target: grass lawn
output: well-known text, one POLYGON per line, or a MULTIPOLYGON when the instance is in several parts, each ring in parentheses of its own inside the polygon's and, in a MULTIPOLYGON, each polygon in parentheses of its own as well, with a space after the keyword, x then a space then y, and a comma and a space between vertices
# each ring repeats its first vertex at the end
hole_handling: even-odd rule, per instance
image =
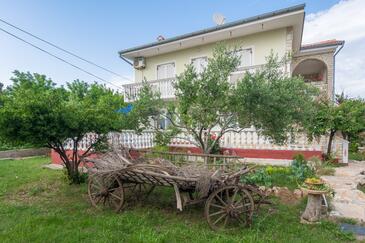
POLYGON ((350 160, 365 161, 365 153, 355 152, 349 152, 349 158, 350 160))
POLYGON ((126 209, 123 213, 117 214, 113 212, 100 212, 91 207, 88 201, 86 191, 86 185, 76 186, 69 186, 62 171, 54 171, 40 168, 44 164, 49 163, 50 159, 46 157, 39 157, 25 160, 10 160, 0 161, 0 242, 76 242, 80 241, 91 242, 232 242, 345 242, 354 238, 350 235, 341 233, 336 224, 326 221, 316 225, 303 225, 299 223, 299 217, 305 206, 305 202, 294 205, 285 205, 277 203, 270 208, 265 208, 256 216, 252 227, 231 232, 213 232, 208 226, 203 215, 203 206, 199 205, 188 208, 182 212, 178 212, 175 208, 174 193, 168 189, 160 189, 151 196, 145 204, 138 204, 126 209))

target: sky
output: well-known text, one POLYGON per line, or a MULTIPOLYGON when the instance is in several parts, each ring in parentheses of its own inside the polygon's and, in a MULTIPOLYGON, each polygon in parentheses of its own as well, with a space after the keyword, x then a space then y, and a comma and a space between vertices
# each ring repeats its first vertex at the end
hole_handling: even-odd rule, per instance
MULTIPOLYGON (((142 1, 61 0, 57 1, 33 0, 0 0, 0 18, 26 30, 63 48, 73 52, 87 59, 103 66, 125 77, 121 78, 92 66, 30 37, 0 22, 0 27, 27 40, 40 47, 84 69, 118 86, 133 81, 133 69, 118 57, 118 51, 127 48, 155 41, 157 36, 171 37, 213 26, 212 16, 215 12, 223 14, 228 22, 299 4, 306 3, 306 16, 303 43, 307 43, 330 39, 346 40, 345 46, 338 55, 336 61, 336 91, 345 93, 352 97, 365 97, 365 34, 365 0, 351 0, 347 1, 331 0, 312 0, 308 1, 286 0, 200 0, 168 1, 164 0, 142 1)), ((10 78, 14 70, 45 74, 58 84, 64 84, 78 78, 90 83, 96 79, 0 31, 0 83, 11 84, 10 78)))

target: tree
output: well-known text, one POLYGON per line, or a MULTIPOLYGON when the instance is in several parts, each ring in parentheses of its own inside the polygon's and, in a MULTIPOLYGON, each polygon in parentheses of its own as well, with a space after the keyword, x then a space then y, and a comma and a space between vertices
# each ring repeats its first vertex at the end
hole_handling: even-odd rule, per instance
POLYGON ((71 183, 81 183, 81 178, 78 169, 82 159, 91 153, 93 149, 102 143, 105 137, 104 135, 111 131, 118 131, 128 125, 122 113, 115 112, 125 105, 122 96, 116 93, 102 85, 96 84, 90 84, 77 80, 66 85, 66 87, 57 87, 52 81, 43 75, 26 73, 15 71, 12 79, 13 85, 4 91, 3 98, 3 105, 0 109, 0 137, 10 142, 24 142, 39 146, 45 146, 51 148, 58 153, 66 168, 71 183), (78 151, 78 144, 87 133, 93 133, 97 134, 96 140, 89 145, 85 151, 78 151), (64 146, 66 140, 72 141, 73 147, 71 154, 68 154, 64 146))
POLYGON ((273 54, 268 59, 268 64, 262 69, 253 74, 247 72, 243 79, 234 84, 229 82, 229 76, 240 65, 240 60, 235 51, 221 44, 215 48, 212 58, 209 58, 207 67, 199 74, 191 64, 186 66, 186 70, 178 76, 175 85, 175 91, 176 100, 169 103, 166 116, 171 122, 170 130, 174 128, 177 138, 182 133, 189 135, 190 139, 185 136, 181 137, 187 139, 193 144, 202 149, 203 152, 209 154, 226 132, 240 132, 243 128, 254 126, 262 133, 279 143, 285 141, 288 137, 288 133, 293 131, 305 122, 311 107, 312 98, 316 89, 309 87, 300 77, 290 77, 279 71, 282 65, 273 54), (215 135, 211 134, 214 129, 215 135))
POLYGON ((312 117, 311 121, 308 124, 308 128, 309 134, 313 137, 318 137, 324 135, 328 135, 328 142, 326 155, 330 156, 332 151, 331 151, 333 140, 337 132, 341 132, 343 137, 346 139, 356 136, 365 130, 365 102, 360 99, 349 99, 342 94, 336 96, 335 102, 327 99, 321 99, 316 105, 316 111, 312 117))

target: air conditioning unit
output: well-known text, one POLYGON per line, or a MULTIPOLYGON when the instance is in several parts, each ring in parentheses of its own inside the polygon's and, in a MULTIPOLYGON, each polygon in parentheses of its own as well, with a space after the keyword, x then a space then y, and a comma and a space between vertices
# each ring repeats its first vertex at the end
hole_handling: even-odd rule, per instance
POLYGON ((134 67, 134 68, 140 70, 140 69, 144 69, 146 66, 146 61, 144 57, 138 57, 134 58, 134 63, 133 61, 134 67))

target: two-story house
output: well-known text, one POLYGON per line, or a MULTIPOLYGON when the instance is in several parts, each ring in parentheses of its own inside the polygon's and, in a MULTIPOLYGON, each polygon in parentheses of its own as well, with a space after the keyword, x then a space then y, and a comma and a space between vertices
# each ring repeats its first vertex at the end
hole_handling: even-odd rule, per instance
MULTIPOLYGON (((290 53, 292 57, 291 62, 282 68, 289 75, 302 75, 306 81, 318 87, 332 99, 334 95, 335 77, 335 57, 344 45, 344 41, 330 40, 303 46, 302 42, 305 13, 303 4, 224 24, 166 39, 160 36, 156 42, 122 50, 119 53, 120 57, 133 65, 134 69, 135 82, 124 85, 125 98, 129 103, 137 99, 139 90, 142 86, 142 81, 147 80, 155 90, 159 91, 163 99, 174 99, 174 89, 172 84, 176 76, 183 72, 186 64, 192 63, 198 71, 205 67, 216 43, 223 41, 227 44, 238 46, 241 58, 241 66, 231 74, 230 81, 234 82, 248 71, 253 71, 265 64, 266 58, 272 51, 280 57, 290 53)), ((279 146, 258 135, 253 128, 249 128, 238 134, 233 133, 224 136, 221 146, 229 152, 255 161, 260 160, 277 159, 283 162, 290 160, 295 153, 302 153, 308 157, 321 154, 327 148, 325 136, 320 141, 308 142, 305 136, 299 137, 295 143, 279 146)), ((338 137, 333 148, 340 160, 347 163, 347 142, 338 137)), ((175 139, 170 146, 183 147, 193 151, 192 145, 180 139, 175 139)))

